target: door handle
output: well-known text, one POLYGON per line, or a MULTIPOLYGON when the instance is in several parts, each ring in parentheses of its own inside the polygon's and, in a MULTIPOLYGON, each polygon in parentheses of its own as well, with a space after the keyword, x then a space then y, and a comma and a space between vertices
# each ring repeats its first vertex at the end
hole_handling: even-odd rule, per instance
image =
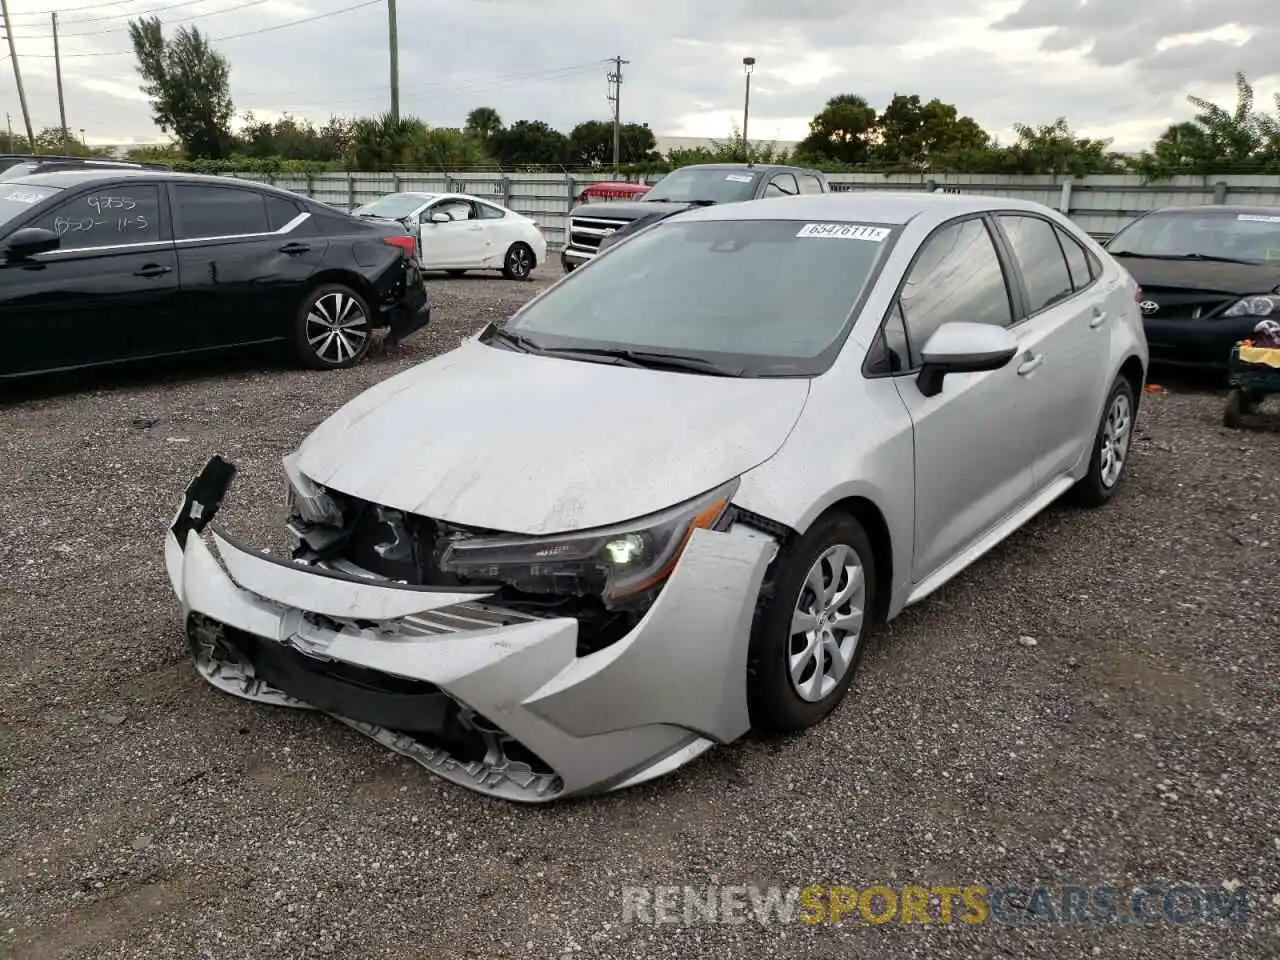
POLYGON ((1095 308, 1091 319, 1089 325, 1092 328, 1096 328, 1103 324, 1107 319, 1108 315, 1106 311, 1095 308))
POLYGON ((1017 369, 1018 376, 1026 376, 1030 374, 1040 367, 1044 361, 1044 354, 1035 354, 1023 362, 1017 369))
POLYGON ((172 271, 172 267, 166 265, 156 264, 147 264, 134 272, 134 276, 149 278, 160 276, 172 271))
POLYGON ((289 255, 301 254, 310 251, 310 245, 305 243, 295 242, 290 242, 279 248, 279 252, 289 255))

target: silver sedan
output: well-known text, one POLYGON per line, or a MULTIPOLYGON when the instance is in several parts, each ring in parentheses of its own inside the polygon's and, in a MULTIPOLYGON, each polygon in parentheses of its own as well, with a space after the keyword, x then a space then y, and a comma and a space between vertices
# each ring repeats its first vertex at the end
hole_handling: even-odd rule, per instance
POLYGON ((381 382, 337 411, 285 459, 295 545, 289 558, 263 553, 213 522, 236 468, 217 456, 193 482, 167 536, 166 560, 198 671, 225 692, 268 703, 327 712, 465 788, 532 803, 621 788, 664 774, 749 730, 793 731, 819 723, 848 693, 870 630, 920 601, 1065 493, 1093 508, 1114 496, 1126 466, 1148 360, 1134 279, 1071 221, 1037 204, 999 198, 866 192, 764 200, 684 212, 615 246, 457 349, 381 382))

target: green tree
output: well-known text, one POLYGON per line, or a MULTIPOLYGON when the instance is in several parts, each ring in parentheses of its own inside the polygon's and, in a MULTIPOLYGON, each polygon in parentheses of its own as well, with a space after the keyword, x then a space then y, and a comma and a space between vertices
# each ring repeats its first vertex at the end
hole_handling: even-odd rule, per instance
POLYGON ((229 66, 227 60, 213 49, 196 27, 180 27, 171 40, 165 40, 160 19, 154 16, 129 22, 129 34, 137 61, 137 69, 145 82, 141 88, 151 100, 154 121, 161 130, 175 135, 188 157, 222 158, 228 153, 233 143, 230 126, 233 115, 233 104, 229 89, 229 66))
POLYGON ((35 136, 35 153, 82 157, 102 157, 107 155, 107 151, 101 148, 89 147, 80 141, 70 130, 57 127, 47 127, 35 136))
POLYGON ((494 108, 483 106, 471 110, 467 115, 463 131, 467 134, 485 143, 489 142, 505 128, 498 112, 494 108))
POLYGON ((504 129, 495 136, 490 145, 495 158, 505 167, 558 165, 565 163, 568 158, 569 142, 567 137, 544 122, 521 120, 504 129))
POLYGON ((1234 110, 1229 111, 1203 98, 1190 96, 1186 99, 1199 111, 1193 120, 1204 132, 1210 142, 1220 163, 1232 166, 1248 165, 1249 161, 1254 159, 1265 141, 1266 120, 1254 112, 1254 91, 1243 73, 1236 73, 1237 101, 1234 110))
POLYGON ((917 169, 945 169, 951 157, 986 150, 991 138, 972 117, 959 115, 957 108, 936 98, 922 104, 920 96, 896 94, 878 117, 880 141, 872 150, 873 159, 887 167, 903 167, 917 169))
POLYGON ((397 119, 388 111, 376 117, 358 119, 352 124, 351 137, 346 159, 349 168, 357 170, 383 171, 412 164, 429 128, 417 118, 403 116, 397 119))
MULTIPOLYGON (((613 121, 594 120, 581 123, 574 127, 568 137, 568 163, 577 166, 598 166, 611 164, 613 157, 613 121)), ((637 164, 656 159, 656 138, 647 124, 629 123, 622 125, 619 132, 620 164, 637 164)))
POLYGON ((1127 167, 1124 156, 1110 151, 1110 139, 1094 139, 1078 137, 1070 128, 1065 118, 1058 118, 1053 124, 1035 126, 1016 124, 1014 128, 1017 135, 1016 142, 1006 149, 993 151, 996 169, 988 172, 999 172, 1030 175, 1069 175, 1083 177, 1092 174, 1123 173, 1127 167))
POLYGON ((319 129, 309 121, 297 119, 287 114, 273 123, 257 120, 251 111, 242 117, 242 127, 236 144, 237 151, 251 158, 277 157, 282 159, 324 162, 333 162, 342 159, 350 143, 351 122, 335 117, 319 129))
POLYGON ((852 94, 841 94, 828 100, 825 106, 810 122, 808 136, 796 147, 796 154, 813 162, 832 162, 842 164, 864 164, 870 159, 873 144, 877 134, 877 112, 863 97, 852 94))

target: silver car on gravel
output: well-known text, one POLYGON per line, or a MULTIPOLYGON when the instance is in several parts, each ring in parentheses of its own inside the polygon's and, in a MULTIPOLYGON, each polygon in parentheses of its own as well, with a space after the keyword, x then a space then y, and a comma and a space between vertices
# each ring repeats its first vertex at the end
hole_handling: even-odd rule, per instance
POLYGON ((948 195, 853 193, 769 199, 684 212, 616 246, 453 351, 387 379, 340 408, 285 459, 294 549, 287 559, 244 544, 215 519, 236 469, 216 455, 192 483, 167 535, 166 560, 198 671, 220 690, 261 702, 324 711, 466 788, 530 803, 621 788, 661 775, 751 730, 792 731, 818 723, 846 696, 870 629, 930 594, 1064 493, 1092 507, 1110 500, 1125 470, 1148 361, 1135 283, 1088 235, 1049 208, 1016 200, 948 195))

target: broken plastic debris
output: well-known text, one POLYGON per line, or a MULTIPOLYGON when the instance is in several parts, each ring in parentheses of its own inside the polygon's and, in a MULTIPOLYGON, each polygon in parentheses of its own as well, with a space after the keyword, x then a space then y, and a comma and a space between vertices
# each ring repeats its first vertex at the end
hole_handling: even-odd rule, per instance
POLYGON ((1152 383, 1148 383, 1145 387, 1145 393, 1158 394, 1165 392, 1165 388, 1161 385, 1152 383))

